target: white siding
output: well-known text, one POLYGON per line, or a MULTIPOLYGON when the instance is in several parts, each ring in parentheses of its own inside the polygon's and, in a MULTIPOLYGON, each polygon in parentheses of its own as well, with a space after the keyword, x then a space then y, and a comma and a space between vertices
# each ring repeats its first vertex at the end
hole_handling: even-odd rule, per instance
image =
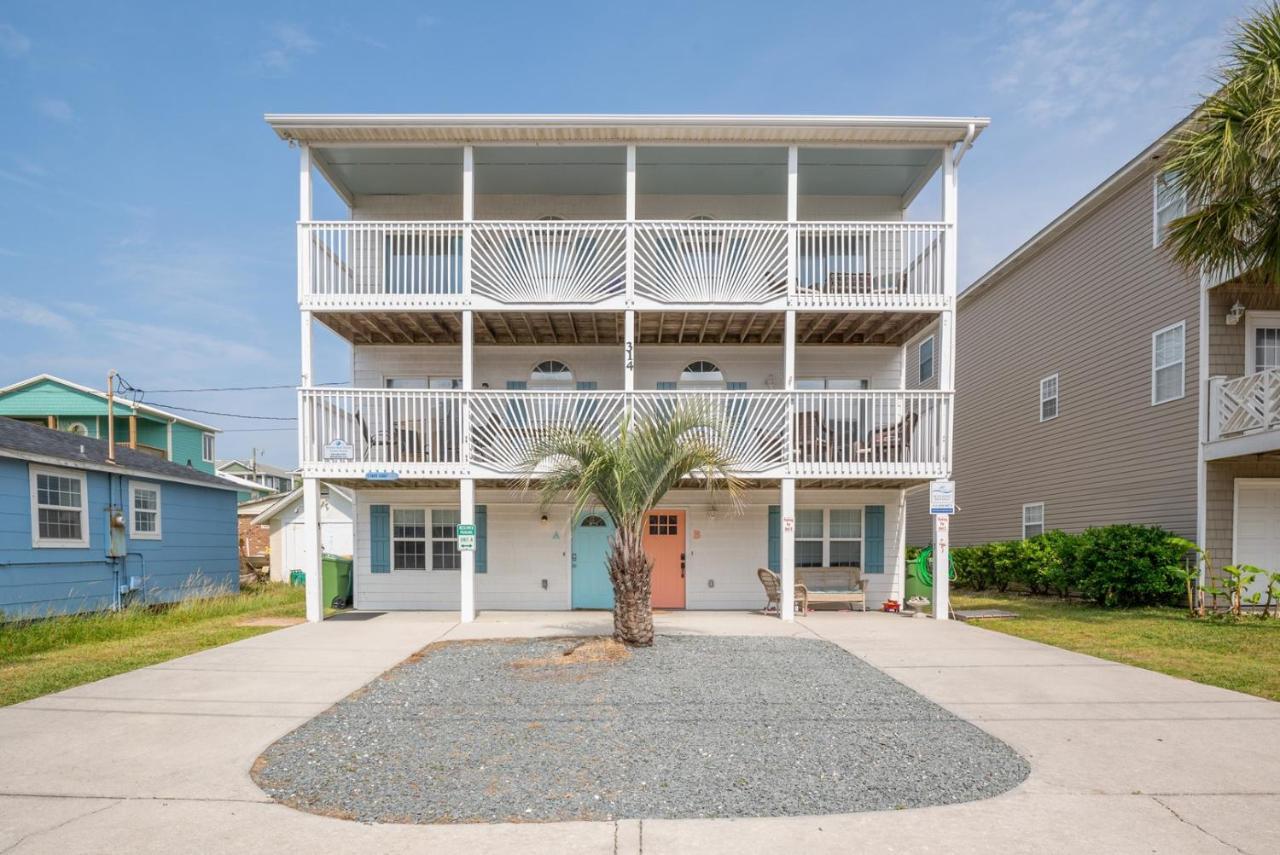
MULTIPOLYGON (((649 345, 636 348, 636 389, 656 389, 658 381, 676 381, 682 368, 699 358, 715 362, 730 381, 745 381, 750 389, 766 389, 771 376, 774 390, 783 387, 783 348, 779 346, 689 345, 649 345)), ((508 380, 528 380, 531 368, 544 359, 561 359, 573 369, 576 380, 595 381, 602 390, 623 388, 621 347, 588 345, 534 345, 530 346, 476 346, 474 380, 477 387, 486 382, 494 390, 504 389, 508 380)), ((461 376, 461 352, 459 346, 362 345, 353 348, 353 383, 360 388, 379 388, 386 377, 461 376)), ((869 380, 872 389, 894 389, 900 387, 902 348, 884 346, 798 346, 797 351, 797 377, 821 376, 869 380)))
MULTIPOLYGON (((535 498, 500 490, 478 490, 477 503, 487 505, 488 572, 476 574, 476 607, 503 610, 558 610, 570 608, 570 556, 571 542, 567 506, 552 507, 545 525, 539 522, 541 512, 535 498)), ((714 520, 706 493, 682 490, 661 506, 687 510, 687 607, 691 609, 758 609, 765 603, 756 568, 768 565, 767 506, 780 503, 777 491, 751 490, 741 514, 735 514, 720 504, 714 520)), ((357 492, 356 605, 363 609, 457 609, 459 600, 459 573, 455 571, 407 571, 373 574, 369 568, 369 506, 376 504, 456 507, 458 492, 445 490, 364 490, 357 492)), ((885 573, 867 575, 869 609, 893 594, 900 597, 902 558, 899 554, 899 491, 798 490, 797 507, 857 507, 876 503, 885 506, 885 573)))

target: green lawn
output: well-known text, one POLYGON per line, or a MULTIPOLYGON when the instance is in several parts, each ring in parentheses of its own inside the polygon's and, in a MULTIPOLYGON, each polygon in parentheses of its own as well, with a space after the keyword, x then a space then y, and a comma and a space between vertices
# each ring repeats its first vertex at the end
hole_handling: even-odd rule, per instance
POLYGON ((271 583, 238 594, 189 600, 161 610, 133 608, 117 612, 53 618, 22 624, 0 624, 0 707, 277 629, 270 625, 244 625, 253 619, 303 617, 305 613, 304 588, 271 583))
POLYGON ((978 622, 980 627, 1249 694, 1280 701, 1280 620, 1188 619, 1184 610, 1156 607, 1129 609, 1108 609, 1044 597, 1030 597, 1011 594, 958 592, 952 599, 955 609, 1002 608, 1019 614, 1017 619, 978 622))

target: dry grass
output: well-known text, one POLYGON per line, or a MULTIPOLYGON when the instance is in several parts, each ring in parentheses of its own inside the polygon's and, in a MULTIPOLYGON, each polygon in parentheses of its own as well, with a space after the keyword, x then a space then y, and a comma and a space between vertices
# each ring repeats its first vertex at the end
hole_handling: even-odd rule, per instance
POLYGON ((539 657, 517 660, 510 663, 510 667, 518 669, 556 667, 568 667, 615 664, 627 660, 631 655, 627 646, 612 638, 604 637, 593 637, 584 639, 574 639, 561 653, 539 657))

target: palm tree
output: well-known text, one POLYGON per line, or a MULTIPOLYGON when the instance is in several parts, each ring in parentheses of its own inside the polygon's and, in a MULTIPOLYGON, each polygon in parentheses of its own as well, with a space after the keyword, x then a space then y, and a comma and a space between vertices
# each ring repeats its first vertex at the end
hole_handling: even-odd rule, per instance
POLYGON ((544 509, 567 494, 572 505, 571 520, 588 506, 597 505, 609 513, 616 527, 611 540, 607 566, 614 593, 614 639, 633 646, 651 646, 654 638, 651 598, 652 562, 643 550, 642 535, 647 516, 673 487, 687 479, 697 479, 707 490, 725 493, 733 507, 738 507, 741 484, 731 473, 732 463, 726 451, 726 421, 707 407, 682 405, 658 416, 645 417, 625 416, 616 437, 594 425, 553 428, 536 441, 525 463, 525 487, 537 482, 544 509))
POLYGON ((1264 283, 1280 282, 1280 6, 1273 1, 1240 25, 1229 47, 1227 60, 1216 79, 1217 87, 1172 141, 1166 167, 1176 187, 1185 192, 1189 212, 1171 223, 1169 236, 1176 258, 1189 268, 1241 274, 1248 280, 1264 283))

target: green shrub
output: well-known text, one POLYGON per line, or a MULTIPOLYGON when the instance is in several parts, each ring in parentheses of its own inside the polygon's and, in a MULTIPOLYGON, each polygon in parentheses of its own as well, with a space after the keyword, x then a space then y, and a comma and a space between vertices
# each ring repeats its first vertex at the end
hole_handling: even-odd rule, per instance
POLYGON ((1079 589, 1087 598, 1106 606, 1130 606, 1173 603, 1183 587, 1177 572, 1185 557, 1185 549, 1167 532, 1156 527, 1132 525, 1114 525, 1101 528, 1091 528, 1082 533, 1077 562, 1080 572, 1079 589))
POLYGON ((952 549, 951 554, 957 588, 1007 591, 1011 586, 1035 594, 1052 593, 1062 597, 1077 592, 1105 606, 1125 606, 1171 603, 1183 588, 1177 571, 1187 553, 1180 540, 1159 528, 1131 525, 1116 525, 1091 529, 1076 535, 1054 530, 1025 540, 998 542, 952 549))

